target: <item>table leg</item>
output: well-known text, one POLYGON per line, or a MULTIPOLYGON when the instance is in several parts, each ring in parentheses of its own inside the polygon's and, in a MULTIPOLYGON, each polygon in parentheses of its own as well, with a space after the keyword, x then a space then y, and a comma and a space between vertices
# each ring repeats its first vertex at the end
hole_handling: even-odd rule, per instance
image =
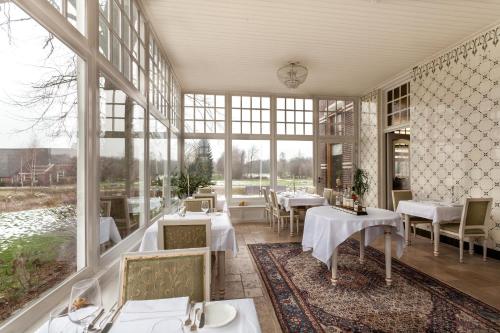
POLYGON ((391 286, 392 282, 392 276, 391 278, 392 273, 391 258, 391 228, 390 226, 386 226, 384 227, 385 249, 385 255, 386 277, 386 282, 387 286, 391 286))
POLYGON ((365 229, 362 229, 360 232, 360 257, 359 259, 360 263, 364 263, 365 251, 365 229))
POLYGON ((292 207, 290 207, 290 236, 294 236, 294 208, 292 207))
POLYGON ((409 246, 410 244, 410 231, 411 227, 410 222, 410 218, 408 214, 404 214, 405 224, 405 232, 404 236, 405 238, 405 242, 406 246, 409 246))
POLYGON ((217 260, 218 264, 218 270, 217 275, 218 273, 219 287, 219 295, 220 299, 224 299, 225 297, 225 251, 217 251, 217 256, 218 256, 217 260))
POLYGON ((434 232, 434 256, 438 256, 439 254, 439 250, 440 232, 440 226, 439 222, 435 222, 437 223, 433 223, 432 225, 434 232))
POLYGON ((337 283, 337 275, 338 257, 338 252, 337 248, 336 248, 333 253, 332 258, 332 266, 331 264, 332 276, 331 281, 334 287, 337 283))

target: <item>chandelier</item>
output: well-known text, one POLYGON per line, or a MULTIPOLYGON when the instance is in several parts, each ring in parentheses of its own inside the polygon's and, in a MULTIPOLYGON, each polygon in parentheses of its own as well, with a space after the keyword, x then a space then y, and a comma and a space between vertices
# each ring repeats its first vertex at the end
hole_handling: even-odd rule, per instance
POLYGON ((288 64, 278 69, 277 75, 279 79, 283 84, 289 88, 294 89, 296 88, 306 80, 308 73, 308 69, 304 66, 299 64, 299 62, 289 62, 288 64))

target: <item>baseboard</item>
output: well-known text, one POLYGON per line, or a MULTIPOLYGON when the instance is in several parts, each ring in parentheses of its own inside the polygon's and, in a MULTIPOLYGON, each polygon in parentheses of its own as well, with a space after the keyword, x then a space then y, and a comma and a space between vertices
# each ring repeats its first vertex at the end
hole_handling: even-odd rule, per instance
MULTIPOLYGON (((459 240, 448 236, 446 235, 440 235, 440 242, 450 245, 451 245, 458 248, 459 246, 459 240)), ((487 251, 487 257, 489 257, 495 259, 500 260, 500 251, 493 249, 488 248, 487 251)), ((419 235, 430 239, 430 231, 423 229, 417 228, 417 232, 415 232, 419 235)), ((474 244, 474 252, 482 254, 483 248, 483 246, 478 244, 474 244)), ((468 243, 464 247, 465 250, 469 249, 468 248, 468 243)))

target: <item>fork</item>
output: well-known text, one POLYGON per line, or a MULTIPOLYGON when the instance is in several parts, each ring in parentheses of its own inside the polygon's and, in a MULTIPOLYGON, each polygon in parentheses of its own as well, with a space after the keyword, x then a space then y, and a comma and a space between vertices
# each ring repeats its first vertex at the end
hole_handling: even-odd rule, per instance
POLYGON ((198 307, 196 310, 195 310, 193 323, 190 328, 191 331, 197 331, 196 319, 197 315, 200 310, 198 307))
POLYGON ((192 322, 190 317, 191 315, 191 313, 195 303, 196 302, 192 301, 189 303, 188 312, 188 318, 185 320, 184 325, 187 326, 191 325, 192 322))

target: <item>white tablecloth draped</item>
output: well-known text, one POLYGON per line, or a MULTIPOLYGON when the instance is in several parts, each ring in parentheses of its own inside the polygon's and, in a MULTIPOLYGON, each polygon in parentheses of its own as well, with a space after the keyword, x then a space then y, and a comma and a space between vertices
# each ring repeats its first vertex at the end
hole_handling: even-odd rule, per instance
MULTIPOLYGON (((202 212, 188 212, 184 217, 174 214, 166 215, 162 218, 172 220, 180 220, 207 219, 207 217, 211 217, 211 251, 225 251, 229 250, 236 256, 238 249, 234 228, 230 220, 229 216, 225 213, 206 214, 202 212)), ((158 223, 154 222, 145 232, 140 246, 139 251, 157 251, 158 249, 157 241, 158 235, 158 223)))
POLYGON ((331 262, 331 258, 335 249, 348 238, 360 230, 365 229, 365 246, 369 245, 384 232, 384 226, 393 226, 392 238, 397 240, 397 256, 401 257, 404 247, 404 232, 403 223, 400 215, 394 212, 382 209, 374 208, 367 208, 368 215, 358 216, 340 211, 328 206, 310 208, 306 214, 302 244, 304 252, 312 249, 312 256, 326 264, 330 268, 331 262))
POLYGON ((101 217, 100 220, 100 244, 103 244, 111 240, 116 244, 121 241, 121 237, 118 229, 116 225, 115 220, 111 217, 101 217))
POLYGON ((283 193, 277 194, 278 203, 287 211, 290 211, 290 207, 305 206, 316 206, 327 205, 328 201, 325 198, 318 195, 309 194, 304 192, 290 193, 283 193))
POLYGON ((435 223, 450 221, 459 221, 462 215, 463 205, 457 204, 446 203, 435 201, 426 201, 404 200, 399 202, 396 212, 403 214, 406 214, 431 220, 435 223))
MULTIPOLYGON (((168 317, 186 320, 186 308, 184 300, 180 298, 167 299, 142 301, 135 301, 131 304, 127 303, 111 328, 110 333, 136 333, 140 332, 149 333, 157 322, 168 317)), ((237 299, 233 300, 218 301, 234 306, 237 310, 237 316, 232 322, 225 326, 218 328, 203 328, 200 332, 213 333, 261 333, 255 305, 252 299, 237 299)), ((75 332, 75 326, 70 323, 68 317, 62 317, 58 326, 62 329, 61 332, 75 332)), ((48 333, 48 323, 46 323, 35 332, 38 333, 48 333)), ((196 304, 196 308, 201 307, 201 304, 196 304)), ((80 328, 77 332, 81 332, 80 328)))

